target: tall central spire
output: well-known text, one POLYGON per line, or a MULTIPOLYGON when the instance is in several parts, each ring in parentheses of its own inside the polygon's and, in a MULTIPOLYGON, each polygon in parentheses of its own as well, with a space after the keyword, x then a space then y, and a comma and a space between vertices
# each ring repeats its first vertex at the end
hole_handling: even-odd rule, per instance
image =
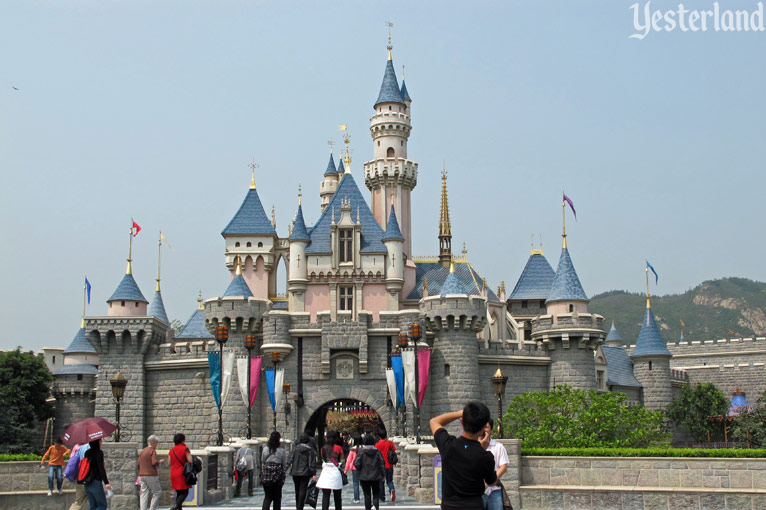
POLYGON ((449 215, 449 211, 447 189, 447 174, 446 169, 442 169, 442 176, 441 206, 440 210, 439 237, 440 250, 439 253, 439 262, 444 267, 449 267, 452 259, 451 246, 451 227, 449 215))

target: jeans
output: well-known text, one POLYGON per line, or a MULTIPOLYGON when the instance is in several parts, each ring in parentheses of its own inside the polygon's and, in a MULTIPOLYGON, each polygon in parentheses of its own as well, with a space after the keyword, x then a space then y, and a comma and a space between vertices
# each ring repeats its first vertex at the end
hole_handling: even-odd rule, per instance
POLYGON ((274 510, 281 510, 282 490, 283 484, 279 484, 267 485, 263 485, 265 496, 263 501, 262 510, 269 510, 272 501, 274 510))
POLYGON ((503 510, 502 490, 493 491, 488 497, 485 493, 482 497, 484 504, 485 510, 503 510))
POLYGON ((104 491, 104 487, 101 480, 93 480, 84 485, 85 490, 90 506, 90 510, 106 510, 107 504, 106 495, 104 491))
POLYGON ((63 471, 62 466, 54 465, 49 465, 48 472, 48 487, 49 491, 53 491, 53 486, 54 476, 56 480, 57 490, 61 490, 63 479, 63 471))
POLYGON ((162 490, 158 476, 140 476, 140 510, 157 510, 159 505, 162 490))
POLYGON ((305 476, 293 476, 294 485, 295 487, 296 509, 299 510, 303 510, 305 503, 307 495, 307 491, 308 485, 311 479, 311 475, 307 475, 305 476))
POLYGON ((248 480, 248 495, 252 494, 254 486, 253 478, 253 474, 254 470, 249 470, 245 473, 240 472, 236 485, 236 493, 239 494, 241 490, 241 487, 243 483, 244 477, 247 476, 248 480))
POLYGON ((322 489, 322 510, 329 510, 330 494, 332 491, 334 499, 335 510, 342 510, 342 489, 333 490, 329 489, 322 489))
POLYGON ((359 471, 355 470, 351 470, 352 474, 353 492, 354 497, 353 498, 354 501, 360 501, 359 485, 360 487, 359 475, 359 471))
POLYGON ((376 481, 361 481, 362 490, 364 495, 364 505, 366 510, 370 510, 374 504, 375 509, 378 510, 380 505, 380 492, 381 484, 376 481))
POLYGON ((386 482, 380 482, 380 501, 386 501, 385 492, 385 483, 388 485, 389 490, 392 494, 395 489, 393 481, 393 467, 389 468, 385 468, 385 474, 386 482))
POLYGON ((186 499, 188 497, 189 489, 184 489, 182 490, 176 490, 174 498, 173 506, 171 506, 171 510, 181 510, 183 503, 186 499))

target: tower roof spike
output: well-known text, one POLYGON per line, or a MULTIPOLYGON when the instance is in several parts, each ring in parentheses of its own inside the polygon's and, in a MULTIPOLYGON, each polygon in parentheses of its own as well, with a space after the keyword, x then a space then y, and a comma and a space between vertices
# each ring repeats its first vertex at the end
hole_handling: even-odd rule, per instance
POLYGON ((251 177, 250 188, 248 188, 253 190, 256 189, 255 178, 255 169, 259 167, 258 166, 255 162, 254 160, 248 165, 251 169, 251 177))

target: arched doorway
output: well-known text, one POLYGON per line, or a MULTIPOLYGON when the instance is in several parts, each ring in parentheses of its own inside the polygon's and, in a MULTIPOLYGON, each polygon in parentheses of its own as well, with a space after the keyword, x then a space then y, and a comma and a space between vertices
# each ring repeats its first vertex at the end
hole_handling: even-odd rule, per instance
POLYGON ((314 433, 320 448, 324 445, 324 433, 331 430, 347 434, 356 440, 360 439, 362 435, 370 433, 377 435, 381 432, 386 432, 385 424, 375 409, 361 401, 353 399, 336 399, 319 406, 309 419, 305 427, 306 432, 314 433))

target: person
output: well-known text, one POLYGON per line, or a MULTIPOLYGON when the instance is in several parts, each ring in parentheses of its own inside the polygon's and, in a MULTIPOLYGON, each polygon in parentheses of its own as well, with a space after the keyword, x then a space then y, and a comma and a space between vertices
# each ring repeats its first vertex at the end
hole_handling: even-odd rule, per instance
POLYGON ((248 482, 248 496, 253 496, 254 484, 253 478, 255 466, 254 452, 249 446, 245 445, 238 450, 235 461, 235 466, 245 465, 245 470, 237 469, 238 475, 234 497, 239 497, 241 494, 241 487, 245 476, 247 476, 248 482))
POLYGON ((381 481, 380 494, 380 500, 384 502, 386 501, 385 485, 387 483, 391 496, 391 501, 394 502, 396 501, 395 487, 393 481, 393 466, 389 461, 389 451, 392 450, 396 453, 396 446, 389 440, 387 440, 387 435, 385 430, 381 430, 379 433, 380 440, 374 445, 381 453, 385 463, 385 483, 381 481))
MULTIPOLYGON (((77 483, 76 477, 78 476, 76 470, 73 474, 74 478, 75 479, 71 480, 75 487, 75 500, 69 508, 68 510, 85 510, 88 499, 83 485, 77 483)), ((82 459, 84 455, 91 446, 87 443, 79 444, 74 446, 70 455, 70 459, 76 457, 77 457, 78 461, 82 459)))
POLYGON ((359 473, 354 464, 357 457, 358 451, 361 447, 361 444, 350 448, 346 461, 344 471, 347 475, 351 471, 353 490, 353 503, 360 503, 359 488, 359 473))
POLYGON ((89 448, 85 453, 81 462, 85 460, 89 461, 89 469, 84 478, 77 482, 84 485, 85 492, 89 502, 90 510, 106 510, 107 506, 107 501, 104 488, 111 491, 112 487, 108 480, 105 469, 104 456, 101 447, 102 439, 97 439, 89 443, 89 448))
POLYGON ((338 440, 336 432, 332 431, 327 433, 327 441, 321 450, 321 454, 323 462, 320 476, 317 482, 317 488, 322 489, 322 510, 329 510, 329 505, 330 493, 333 493, 335 510, 342 510, 342 496, 341 492, 343 485, 341 470, 341 465, 345 459, 342 448, 337 444, 338 440))
POLYGON ((64 457, 70 453, 69 449, 63 445, 63 441, 58 437, 51 446, 47 449, 40 462, 41 468, 47 458, 48 460, 48 496, 52 496, 53 492, 53 482, 55 477, 56 483, 57 491, 60 496, 63 492, 62 490, 63 476, 64 457))
POLYGON ((442 458, 443 470, 443 489, 441 510, 483 510, 482 496, 486 485, 494 484, 497 478, 494 467, 495 463, 492 454, 486 450, 489 444, 490 436, 489 422, 490 416, 489 409, 482 402, 468 402, 462 411, 449 412, 430 419, 430 428, 442 458), (460 437, 451 436, 444 427, 457 419, 461 420, 462 432, 460 437))
MULTIPOLYGON (((284 448, 280 447, 281 437, 279 431, 272 431, 268 441, 262 452, 262 463, 264 466, 269 463, 280 464, 283 466, 283 474, 286 461, 286 454, 284 448)), ((272 502, 274 510, 281 510, 282 490, 284 482, 284 476, 280 482, 273 484, 263 484, 265 496, 263 501, 262 510, 269 510, 272 502)))
POLYGON ((372 506, 379 510, 380 502, 380 491, 383 486, 382 481, 386 479, 386 473, 385 462, 381 452, 376 446, 375 439, 371 434, 364 437, 364 446, 358 453, 354 464, 359 474, 359 478, 364 496, 364 500, 365 510, 371 510, 372 506))
POLYGON ((164 459, 157 459, 156 449, 160 439, 155 435, 150 435, 147 440, 147 446, 139 454, 137 462, 138 466, 140 486, 140 510, 157 510, 159 505, 162 490, 157 469, 160 464, 164 463, 164 459))
POLYGON ((180 510, 184 502, 188 495, 191 486, 187 484, 183 474, 184 464, 187 462, 191 463, 193 459, 190 451, 185 444, 185 435, 182 433, 176 433, 173 438, 174 446, 169 452, 168 457, 169 457, 171 488, 175 491, 174 495, 173 504, 169 510, 180 510))
MULTIPOLYGON (((495 469, 497 477, 496 483, 487 487, 483 496, 484 506, 485 510, 503 510, 503 488, 500 479, 507 469, 509 462, 508 454, 504 446, 491 438, 487 449, 493 456, 495 464, 495 469)), ((494 427, 494 420, 490 419, 488 424, 491 431, 494 427)))
POLYGON ((310 445, 309 436, 304 432, 299 439, 299 443, 293 449, 287 463, 287 468, 291 470, 291 475, 294 481, 296 504, 296 510, 303 510, 306 500, 308 484, 310 480, 316 481, 314 461, 315 461, 315 454, 310 445))

